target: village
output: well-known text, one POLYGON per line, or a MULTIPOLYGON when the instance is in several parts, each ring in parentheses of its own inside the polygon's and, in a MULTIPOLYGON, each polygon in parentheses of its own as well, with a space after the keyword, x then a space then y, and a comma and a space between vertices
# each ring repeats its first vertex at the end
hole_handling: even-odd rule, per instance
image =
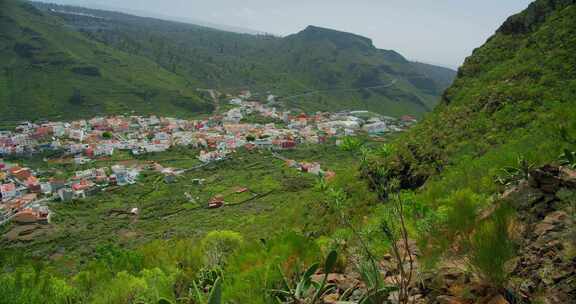
MULTIPOLYGON (((198 150, 199 167, 231 157, 238 149, 253 150, 270 150, 290 168, 327 178, 333 177, 334 172, 322 169, 319 163, 300 162, 280 157, 279 151, 293 149, 300 145, 309 145, 329 143, 340 144, 339 138, 361 134, 376 136, 402 131, 417 122, 413 116, 405 116, 399 119, 379 116, 366 117, 367 111, 346 111, 335 113, 318 112, 313 114, 298 113, 276 110, 273 95, 268 96, 266 105, 262 103, 245 90, 237 96, 229 96, 228 109, 221 114, 198 120, 187 120, 168 117, 147 116, 125 116, 103 117, 67 122, 22 123, 12 131, 0 131, 0 156, 10 160, 0 160, 0 225, 13 221, 21 223, 46 223, 50 221, 48 202, 57 200, 64 202, 85 198, 112 187, 121 187, 136 183, 141 170, 152 170, 163 174, 165 182, 169 183, 177 176, 190 169, 166 168, 155 162, 130 166, 119 164, 108 166, 89 165, 96 160, 111 157, 117 152, 129 153, 134 156, 163 152, 175 147, 183 147, 198 150), (21 166, 14 160, 33 155, 55 157, 66 160, 78 167, 90 168, 76 171, 68 178, 43 177, 34 169, 21 166), (250 117, 264 117, 268 123, 251 122, 250 117)), ((208 209, 222 207, 222 198, 215 197, 207 205, 208 209)))

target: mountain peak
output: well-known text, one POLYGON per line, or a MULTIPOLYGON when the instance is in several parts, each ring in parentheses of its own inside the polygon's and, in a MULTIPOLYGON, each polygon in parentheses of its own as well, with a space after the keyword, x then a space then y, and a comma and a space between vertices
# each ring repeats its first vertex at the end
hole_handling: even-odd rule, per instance
POLYGON ((307 41, 322 40, 327 40, 331 42, 335 45, 340 48, 350 48, 373 49, 374 47, 371 39, 358 35, 350 33, 322 27, 310 25, 304 29, 291 37, 296 37, 307 41))

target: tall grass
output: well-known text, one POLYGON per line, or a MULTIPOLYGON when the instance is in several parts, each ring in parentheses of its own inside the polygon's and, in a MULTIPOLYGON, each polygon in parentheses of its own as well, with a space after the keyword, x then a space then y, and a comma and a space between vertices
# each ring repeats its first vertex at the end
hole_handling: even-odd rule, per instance
POLYGON ((515 255, 515 245, 509 234, 511 220, 514 211, 509 206, 500 206, 489 219, 479 224, 470 238, 468 252, 468 260, 471 267, 486 283, 496 287, 503 287, 507 279, 508 275, 505 268, 505 264, 515 255))

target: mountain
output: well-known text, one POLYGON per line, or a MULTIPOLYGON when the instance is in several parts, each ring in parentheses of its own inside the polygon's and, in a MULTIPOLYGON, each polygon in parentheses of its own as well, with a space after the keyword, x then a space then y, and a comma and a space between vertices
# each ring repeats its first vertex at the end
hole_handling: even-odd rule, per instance
MULTIPOLYGON (((361 136, 343 138, 340 145, 302 145, 295 149, 274 152, 238 150, 230 159, 197 167, 196 150, 182 148, 120 160, 121 164, 154 163, 155 169, 188 168, 170 182, 159 172, 144 172, 136 184, 110 188, 84 200, 48 205, 54 211, 48 224, 30 223, 32 210, 20 215, 18 223, 0 227, 0 292, 5 303, 132 303, 136 301, 144 303, 453 303, 503 304, 514 303, 572 303, 575 295, 576 225, 576 50, 576 0, 537 0, 522 12, 509 18, 498 31, 466 60, 453 84, 442 95, 441 104, 414 127, 385 143, 361 136), (317 162, 334 173, 324 179, 291 167, 317 162), (227 201, 220 209, 207 208, 216 199, 227 201)), ((277 54, 277 63, 299 63, 281 70, 307 82, 307 64, 315 63, 335 73, 345 57, 357 55, 349 60, 371 66, 376 57, 399 69, 409 65, 423 73, 437 73, 427 65, 412 64, 393 52, 373 49, 369 39, 313 26, 287 38, 269 38, 286 52, 277 54), (319 49, 336 51, 329 66, 314 52, 319 49)), ((76 166, 30 159, 33 163, 42 164, 42 177, 81 174, 76 166)), ((354 76, 346 74, 329 81, 349 82, 354 76)), ((237 48, 248 60, 253 49, 237 48)))
MULTIPOLYGON (((420 65, 409 61, 395 51, 377 49, 370 39, 353 34, 313 26, 309 26, 299 33, 285 37, 280 43, 279 59, 287 72, 295 75, 318 88, 346 88, 361 89, 356 97, 348 101, 360 107, 365 106, 379 107, 381 112, 397 108, 396 113, 403 111, 397 107, 411 108, 412 113, 423 113, 432 109, 436 104, 437 98, 449 84, 421 69, 420 65), (366 90, 361 88, 372 88, 366 90)), ((450 80, 453 76, 450 70, 430 66, 430 70, 450 80)))
POLYGON ((88 38, 107 45, 125 53, 146 57, 172 72, 204 86, 231 93, 245 87, 261 93, 270 91, 285 98, 287 106, 307 111, 335 109, 367 109, 391 115, 413 114, 420 115, 430 110, 435 106, 442 91, 447 87, 455 72, 447 69, 430 66, 425 70, 417 63, 410 62, 394 51, 380 50, 374 47, 370 39, 349 33, 311 26, 298 33, 284 38, 267 35, 253 35, 228 32, 196 25, 150 18, 139 17, 121 13, 83 8, 40 3, 33 4, 47 13, 58 17, 88 38))
POLYGON ((212 108, 211 101, 207 101, 197 95, 194 88, 188 80, 165 69, 145 57, 119 51, 90 39, 70 28, 58 18, 46 14, 28 3, 9 0, 0 1, 0 104, 3 110, 0 116, 3 123, 9 124, 13 121, 28 119, 41 119, 70 118, 109 113, 123 113, 135 110, 141 113, 159 112, 175 114, 209 112, 212 108))
MULTIPOLYGON (((401 188, 414 213, 409 227, 416 227, 421 254, 432 259, 458 263, 464 259, 484 284, 507 294, 506 303, 570 302, 574 297, 573 274, 551 280, 549 273, 563 273, 574 258, 573 246, 568 244, 574 241, 573 216, 563 216, 573 213, 576 159, 576 32, 576 0, 537 0, 524 11, 509 18, 483 46, 476 49, 460 68, 453 84, 443 95, 441 104, 420 123, 397 139, 367 164, 365 173, 375 189, 401 188), (554 264, 544 252, 553 252, 554 264), (556 215, 563 215, 556 222, 550 219, 556 215), (554 229, 542 230, 549 224, 554 229), (563 239, 562 233, 573 235, 563 239)), ((450 297, 468 297, 453 292, 450 297)))
POLYGON ((565 111, 574 105, 576 73, 574 52, 576 48, 574 27, 576 8, 572 5, 575 1, 536 1, 523 13, 510 17, 484 46, 475 50, 458 71, 458 76, 451 87, 447 89, 438 108, 422 123, 402 137, 395 167, 407 186, 418 187, 430 177, 459 164, 459 160, 469 157, 480 159, 501 151, 511 154, 535 153, 538 158, 557 156, 558 147, 550 141, 558 139, 555 133, 559 127, 571 128, 574 111, 565 111), (543 154, 536 153, 534 148, 546 147, 552 149, 543 154))

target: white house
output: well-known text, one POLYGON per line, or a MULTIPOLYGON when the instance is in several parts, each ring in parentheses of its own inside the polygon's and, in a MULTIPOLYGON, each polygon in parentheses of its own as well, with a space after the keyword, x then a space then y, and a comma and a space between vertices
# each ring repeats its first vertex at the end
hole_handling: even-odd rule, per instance
POLYGON ((383 133, 388 131, 388 127, 386 123, 381 121, 377 122, 376 122, 362 126, 364 127, 362 128, 370 134, 374 134, 383 133))
POLYGON ((229 103, 229 104, 234 105, 241 105, 242 101, 240 98, 234 98, 230 100, 229 103))
POLYGON ((229 123, 233 123, 237 124, 238 123, 242 120, 243 116, 240 109, 239 108, 235 108, 228 111, 224 119, 224 121, 229 123))
POLYGON ((147 144, 142 146, 146 153, 150 153, 163 152, 169 149, 170 146, 167 144, 147 144))
POLYGON ((94 155, 97 156, 112 156, 114 153, 114 145, 102 144, 101 145, 97 145, 94 149, 94 155))
POLYGON ((80 142, 84 141, 85 133, 83 130, 79 129, 70 129, 69 132, 69 138, 80 142))

